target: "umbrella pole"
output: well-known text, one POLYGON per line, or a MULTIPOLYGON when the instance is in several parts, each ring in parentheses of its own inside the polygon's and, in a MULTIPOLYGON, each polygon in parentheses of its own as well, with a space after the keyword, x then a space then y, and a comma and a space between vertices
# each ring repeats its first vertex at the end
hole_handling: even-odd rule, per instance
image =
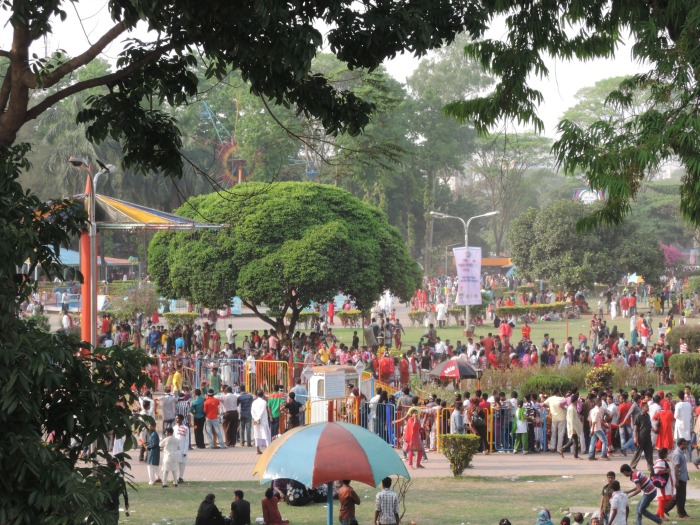
POLYGON ((327 485, 327 525, 333 525, 333 482, 329 482, 327 485))

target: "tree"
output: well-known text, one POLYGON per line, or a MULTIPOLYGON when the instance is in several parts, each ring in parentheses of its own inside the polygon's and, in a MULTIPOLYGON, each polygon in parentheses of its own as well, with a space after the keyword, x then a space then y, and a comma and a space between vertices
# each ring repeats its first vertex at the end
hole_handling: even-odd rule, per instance
POLYGON ((610 122, 621 122, 640 113, 645 109, 649 94, 646 90, 635 92, 629 106, 621 107, 613 103, 608 99, 608 95, 619 88, 621 84, 629 79, 629 77, 612 77, 598 81, 592 86, 582 88, 575 94, 576 104, 567 109, 563 116, 563 119, 583 127, 602 120, 610 122))
POLYGON ((471 171, 471 189, 484 197, 490 210, 496 210, 501 212, 490 220, 495 243, 495 253, 502 253, 504 236, 511 219, 521 213, 530 185, 526 179, 526 174, 537 169, 546 169, 552 165, 552 159, 549 152, 550 144, 548 139, 532 134, 500 134, 490 137, 481 137, 477 142, 476 148, 468 165, 471 171))
POLYGON ((407 300, 421 281, 417 264, 411 258, 398 231, 389 225, 384 213, 338 188, 312 183, 283 182, 267 187, 257 182, 235 187, 229 196, 216 193, 190 199, 177 213, 191 218, 204 217, 213 222, 230 225, 223 230, 204 232, 159 232, 152 241, 149 250, 149 269, 159 292, 171 298, 181 297, 213 309, 226 304, 236 295, 260 318, 282 333, 293 333, 300 312, 313 302, 327 302, 340 291, 352 297, 360 309, 368 309, 385 289, 407 300), (285 328, 285 315, 291 313, 289 326, 285 328), (262 304, 269 308, 266 314, 259 309, 262 304))
POLYGON ((700 143, 696 140, 700 119, 696 108, 700 83, 700 48, 695 44, 700 5, 694 0, 680 0, 672 2, 638 2, 634 0, 585 0, 578 2, 510 1, 481 4, 468 20, 468 31, 473 40, 465 50, 498 79, 494 89, 487 94, 447 104, 446 112, 462 121, 474 121, 478 130, 483 131, 505 119, 532 124, 538 132, 544 127, 537 113, 537 105, 543 102, 542 94, 530 86, 528 79, 550 74, 543 58, 588 60, 615 56, 621 33, 629 33, 634 59, 648 65, 648 71, 623 81, 607 98, 609 104, 626 111, 636 102, 638 93, 648 90, 644 110, 626 119, 598 120, 589 126, 582 126, 567 119, 559 124, 560 138, 553 146, 559 162, 567 173, 585 172, 592 188, 606 191, 607 195, 604 205, 582 218, 579 225, 585 228, 603 224, 619 224, 630 211, 631 204, 646 177, 666 161, 677 158, 686 171, 680 185, 681 201, 680 208, 684 218, 694 225, 700 225, 700 193, 696 189, 700 181, 700 143), (492 20, 505 19, 507 31, 503 41, 486 38, 492 20))
MULTIPOLYGON (((31 282, 17 271, 28 259, 31 267, 40 264, 47 273, 60 270, 59 251, 85 224, 85 218, 64 202, 45 204, 17 183, 20 172, 30 169, 27 156, 30 146, 17 140, 21 129, 75 94, 95 89, 76 118, 91 142, 102 143, 110 139, 121 146, 123 169, 178 178, 183 175, 182 136, 176 116, 163 110, 188 104, 198 93, 197 66, 203 67, 209 78, 223 81, 231 68, 240 72, 254 94, 321 120, 327 132, 358 134, 368 123, 374 105, 334 86, 321 76, 310 74, 311 61, 322 43, 322 35, 313 25, 322 20, 331 29, 326 33, 328 47, 351 68, 376 68, 383 60, 407 49, 419 55, 452 40, 464 27, 464 1, 409 0, 398 4, 365 2, 361 10, 350 0, 327 2, 293 0, 284 4, 176 1, 144 2, 109 0, 104 6, 115 24, 80 53, 71 57, 58 53, 46 58, 33 57, 29 49, 50 34, 60 34, 67 12, 80 2, 72 0, 0 0, 12 46, 0 50, 0 244, 6 254, 0 265, 0 377, 3 399, 0 416, 4 431, 0 441, 3 490, 0 523, 75 524, 84 520, 108 522, 102 505, 113 477, 95 475, 112 466, 97 456, 84 468, 76 468, 71 440, 103 452, 102 436, 112 428, 121 436, 132 424, 122 404, 131 401, 130 388, 144 383, 138 372, 146 362, 142 354, 116 350, 105 351, 105 360, 91 363, 76 355, 76 342, 42 335, 35 327, 20 328, 15 314, 19 304, 31 294, 31 282), (76 74, 122 37, 130 37, 111 71, 81 80, 76 74), (134 29, 141 22, 153 32, 150 40, 135 38, 134 29), (47 444, 44 437, 52 431, 60 444, 47 444)), ((383 280, 376 274, 366 276, 370 284, 400 286, 400 280, 415 276, 408 261, 387 257, 381 262, 395 274, 383 280)), ((390 250, 400 242, 396 231, 387 228, 379 234, 390 250)), ((348 263, 364 268, 365 254, 348 263)), ((357 232, 345 233, 351 244, 357 232)), ((303 249, 297 258, 312 253, 303 249)))
POLYGON ((125 320, 130 321, 135 320, 138 313, 143 311, 147 316, 157 311, 163 302, 155 292, 153 284, 140 282, 136 285, 123 293, 113 296, 109 308, 109 312, 118 320, 125 320))
MULTIPOLYGON (((32 284, 27 278, 38 264, 50 278, 63 270, 59 260, 61 247, 85 225, 85 211, 70 201, 43 202, 29 192, 23 191, 17 180, 21 169, 27 169, 26 146, 19 145, 6 149, 5 156, 0 156, 0 212, 4 225, 0 233, 0 246, 6 254, 1 263, 0 300, 0 422, 5 430, 0 436, 0 469, 3 473, 0 500, 0 524, 55 524, 76 525, 86 519, 88 523, 115 523, 104 512, 109 490, 116 481, 114 462, 125 460, 127 456, 111 457, 104 435, 113 430, 117 436, 130 436, 134 422, 128 409, 133 400, 132 385, 138 389, 150 381, 142 371, 149 361, 143 352, 120 347, 102 349, 99 358, 86 355, 85 344, 63 333, 48 334, 31 322, 25 323, 16 317, 19 304, 31 294, 32 284), (84 464, 78 465, 78 459, 84 448, 92 451, 84 464), (27 259, 31 268, 26 276, 16 272, 27 259)), ((127 439, 126 451, 132 446, 127 439)))
MULTIPOLYGON (((424 267, 427 274, 433 274, 432 247, 438 244, 434 239, 435 227, 433 218, 429 214, 430 210, 446 212, 449 203, 439 198, 442 187, 447 188, 450 180, 457 181, 464 169, 465 162, 474 149, 476 134, 471 126, 460 125, 455 121, 445 118, 442 107, 450 100, 456 97, 475 95, 490 85, 492 81, 477 63, 465 56, 463 49, 467 39, 466 35, 460 35, 453 44, 438 51, 433 57, 422 60, 415 71, 407 80, 410 93, 409 134, 415 145, 415 168, 419 170, 424 180, 423 211, 423 220, 426 224, 424 238, 424 267)), ((462 216, 467 210, 462 210, 456 214, 462 216)))
POLYGON ((579 202, 559 200, 540 210, 531 209, 511 222, 511 226, 507 234, 513 260, 518 268, 518 273, 531 280, 544 279, 553 285, 567 290, 586 289, 596 282, 611 284, 618 282, 626 273, 637 273, 645 277, 646 281, 655 284, 663 272, 665 264, 664 254, 657 238, 641 235, 632 223, 614 227, 602 227, 592 232, 577 233, 577 222, 589 212, 585 205, 579 202))
POLYGON ((207 3, 206 7, 192 2, 163 2, 135 5, 131 0, 112 0, 107 4, 115 25, 75 58, 59 54, 47 59, 32 59, 29 46, 49 33, 57 30, 67 15, 62 8, 70 3, 65 0, 47 0, 38 4, 30 0, 2 1, 3 7, 10 12, 10 23, 13 30, 12 48, 0 50, 8 68, 0 90, 0 145, 13 145, 20 128, 72 94, 102 86, 102 93, 89 98, 79 120, 88 125, 88 138, 101 142, 109 136, 122 142, 125 164, 179 177, 183 164, 178 152, 181 140, 176 121, 154 107, 152 101, 165 101, 172 106, 181 105, 197 93, 198 81, 191 69, 202 60, 210 77, 224 78, 230 65, 239 70, 254 92, 278 103, 296 105, 298 111, 319 118, 328 132, 358 134, 368 122, 373 105, 334 86, 322 76, 310 74, 311 62, 322 42, 321 32, 313 26, 320 19, 330 26, 325 38, 336 56, 351 68, 376 68, 385 58, 407 49, 419 55, 452 39, 464 26, 461 3, 412 0, 409 4, 381 6, 367 2, 362 10, 352 9, 348 0, 332 4, 296 1, 282 5, 234 5, 224 0, 207 3), (120 53, 116 71, 89 80, 73 82, 39 100, 31 98, 32 90, 48 90, 97 57, 108 46, 124 35, 129 35, 139 21, 146 21, 155 38, 151 42, 133 41, 120 53), (401 31, 389 31, 381 28, 401 26, 401 31))

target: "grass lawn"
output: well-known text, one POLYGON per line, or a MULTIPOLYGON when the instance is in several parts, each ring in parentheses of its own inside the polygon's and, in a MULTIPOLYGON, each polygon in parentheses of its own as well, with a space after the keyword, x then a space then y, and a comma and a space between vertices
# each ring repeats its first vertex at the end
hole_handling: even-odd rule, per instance
MULTIPOLYGON (((513 477, 499 478, 484 478, 470 477, 458 478, 418 479, 412 483, 407 498, 406 511, 402 523, 431 524, 448 524, 493 525, 505 516, 514 524, 531 525, 535 523, 538 510, 543 507, 550 509, 554 525, 558 524, 566 509, 573 507, 597 507, 600 501, 599 493, 605 481, 603 472, 600 476, 577 476, 572 472, 573 477, 550 476, 546 477, 527 477, 520 473, 513 473, 513 477)), ((240 489, 246 493, 245 499, 251 502, 252 518, 261 516, 260 501, 265 489, 255 482, 201 482, 166 488, 141 484, 138 491, 130 490, 131 518, 126 518, 122 512, 120 523, 172 525, 192 525, 200 502, 207 493, 214 493, 217 497, 216 504, 224 514, 228 513, 233 490, 240 489)), ((321 524, 326 522, 325 504, 310 504, 304 507, 291 507, 281 503, 281 514, 293 525, 306 524, 321 524)), ((358 508, 357 517, 360 524, 373 523, 375 490, 360 483, 353 485, 363 502, 358 508)), ((700 504, 696 501, 690 501, 686 508, 691 516, 699 516, 700 504)), ((634 523, 634 506, 639 498, 632 499, 629 523, 634 523)), ((622 477, 622 490, 629 490, 632 484, 622 477)), ((337 524, 337 499, 334 504, 334 516, 337 524)), ((650 508, 653 513, 657 507, 655 501, 650 508)), ((675 510, 671 517, 675 522, 675 510)))
MULTIPOLYGON (((531 334, 532 339, 539 347, 545 333, 549 333, 562 347, 566 340, 566 321, 551 322, 539 321, 531 325, 532 329, 531 334)), ((406 334, 402 337, 404 350, 416 345, 425 331, 425 327, 411 326, 409 319, 402 320, 406 334)), ((576 345, 577 344, 579 332, 588 335, 588 328, 590 317, 569 320, 569 335, 573 337, 576 345)), ((465 341, 463 334, 463 327, 455 326, 438 329, 438 335, 443 340, 449 339, 453 344, 458 340, 465 341)), ((361 329, 343 328, 337 325, 333 327, 333 332, 340 341, 350 345, 352 339, 353 331, 357 330, 361 338, 361 329)), ((486 336, 489 332, 498 333, 492 323, 476 328, 476 338, 480 335, 486 336)), ((628 332, 629 320, 621 320, 617 328, 624 333, 628 332)), ((521 323, 513 331, 513 341, 519 341, 521 334, 521 323)), ((302 328, 297 329, 308 332, 302 328)))

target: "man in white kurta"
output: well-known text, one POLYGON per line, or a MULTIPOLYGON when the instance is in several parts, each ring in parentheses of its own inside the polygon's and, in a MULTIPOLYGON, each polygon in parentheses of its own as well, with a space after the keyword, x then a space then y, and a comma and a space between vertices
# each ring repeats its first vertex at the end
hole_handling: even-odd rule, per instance
MULTIPOLYGON (((679 391, 679 398, 675 405, 674 414, 675 423, 674 428, 674 440, 676 443, 679 438, 683 438, 690 442, 693 427, 692 408, 691 404, 684 400, 684 391, 679 391)), ((688 448, 685 456, 689 456, 690 448, 688 448)))
POLYGON ((173 434, 173 427, 166 429, 165 433, 166 437, 160 442, 160 447, 163 452, 162 471, 162 482, 164 487, 167 487, 168 474, 171 474, 173 478, 173 484, 176 488, 178 485, 178 468, 179 440, 173 434))
POLYGON ((187 462, 187 454, 190 442, 189 428, 184 423, 184 418, 181 414, 177 414, 176 418, 176 422, 173 428, 173 435, 177 438, 179 443, 178 462, 178 474, 177 483, 183 483, 184 473, 187 462))
POLYGON ((253 426, 253 433, 256 444, 258 454, 263 454, 259 447, 267 447, 271 442, 269 421, 268 414, 268 404, 264 397, 264 393, 261 389, 256 392, 256 398, 253 402, 251 408, 251 415, 253 426))

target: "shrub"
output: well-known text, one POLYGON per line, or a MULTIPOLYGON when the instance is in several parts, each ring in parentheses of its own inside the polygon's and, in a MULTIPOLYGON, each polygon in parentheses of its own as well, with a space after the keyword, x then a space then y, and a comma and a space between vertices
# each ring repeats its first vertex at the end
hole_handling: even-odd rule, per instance
POLYGON ((558 374, 541 374, 530 377, 522 385, 522 391, 526 393, 530 392, 539 394, 543 393, 550 394, 557 388, 562 392, 565 392, 574 388, 575 384, 566 376, 558 374))
POLYGON ((358 324, 360 321, 361 323, 362 313, 360 310, 350 310, 346 311, 342 310, 336 314, 342 320, 347 320, 351 324, 358 324))
POLYGON ((677 326, 671 329, 666 336, 666 343, 669 344, 674 351, 678 351, 679 347, 679 339, 684 338, 688 344, 688 348, 692 351, 696 351, 700 346, 700 326, 696 325, 693 326, 687 325, 677 326))
MULTIPOLYGON (((448 309, 448 314, 454 318, 456 324, 458 325, 462 324, 464 318, 465 312, 465 307, 452 307, 448 309)), ((470 313, 470 318, 472 318, 474 314, 471 310, 470 313)))
POLYGON ((608 388, 613 386, 613 380, 615 376, 615 370, 610 364, 606 364, 599 367, 591 369, 586 376, 585 384, 588 389, 597 388, 608 388))
POLYGON ((678 383, 700 383, 700 354, 696 353, 688 353, 684 354, 676 354, 672 355, 669 361, 669 364, 674 381, 678 383))
POLYGON ((50 320, 48 316, 43 314, 35 314, 24 318, 25 322, 34 323, 37 328, 43 332, 47 333, 51 331, 51 327, 50 320))
POLYGON ((694 276, 689 278, 687 285, 685 286, 685 290, 691 292, 699 291, 700 293, 700 276, 694 276))
POLYGON ((505 287, 495 287, 490 289, 493 295, 494 299, 496 299, 500 298, 505 295, 510 295, 510 291, 509 288, 505 287))
POLYGON ((168 323, 168 327, 173 328, 178 325, 193 325, 198 315, 197 313, 175 313, 171 312, 169 313, 164 313, 163 315, 168 323))
POLYGON ((654 387, 659 386, 659 375, 655 373, 649 374, 645 366, 638 366, 626 367, 614 366, 615 373, 614 380, 614 388, 629 388, 634 387, 639 388, 654 387))
POLYGON ((442 452, 450 462, 450 467, 455 477, 461 476, 465 469, 469 467, 473 458, 479 447, 479 437, 473 434, 444 434, 440 436, 442 452))
POLYGON ((517 317, 527 313, 532 313, 538 316, 543 315, 550 312, 561 313, 563 314, 566 306, 571 306, 571 302, 557 302, 553 303, 547 304, 525 305, 503 307, 499 307, 494 310, 499 317, 506 317, 511 314, 517 317))
POLYGON ((536 290, 535 286, 529 285, 525 285, 527 286, 517 286, 515 291, 519 294, 526 293, 530 293, 536 290))
POLYGON ((419 326, 423 324, 425 319, 428 314, 426 311, 420 310, 412 310, 408 312, 408 316, 412 323, 412 325, 418 324, 419 326))

